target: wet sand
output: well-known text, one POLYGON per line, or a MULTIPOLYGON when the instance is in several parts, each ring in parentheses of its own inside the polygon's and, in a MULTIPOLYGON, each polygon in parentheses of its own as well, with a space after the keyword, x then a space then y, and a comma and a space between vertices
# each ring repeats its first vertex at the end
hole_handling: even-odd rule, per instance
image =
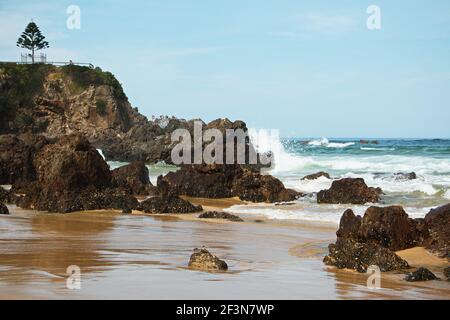
MULTIPOLYGON (((212 221, 197 218, 198 214, 188 215, 125 215, 109 211, 82 212, 62 215, 32 212, 9 206, 12 215, 0 217, 0 299, 366 299, 450 299, 450 284, 446 281, 434 281, 413 285, 402 280, 404 275, 395 273, 383 274, 381 284, 383 289, 371 290, 366 287, 367 275, 325 266, 321 261, 327 250, 327 244, 335 240, 335 228, 297 223, 265 220, 253 214, 241 215, 245 222, 212 221), (187 264, 193 248, 205 246, 229 264, 229 271, 224 273, 211 273, 188 270, 187 264), (66 268, 71 265, 78 265, 81 269, 81 290, 66 289, 66 268)), ((220 210, 231 205, 236 199, 211 200, 195 199, 209 210, 220 210)), ((402 254, 410 255, 408 259, 423 255, 420 248, 402 254)), ((431 256, 429 263, 440 270, 431 256)))

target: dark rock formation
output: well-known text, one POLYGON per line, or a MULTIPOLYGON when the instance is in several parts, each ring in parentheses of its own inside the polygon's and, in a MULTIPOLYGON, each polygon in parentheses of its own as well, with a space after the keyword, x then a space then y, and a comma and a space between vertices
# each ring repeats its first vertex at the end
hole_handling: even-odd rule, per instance
POLYGON ((424 222, 429 233, 429 237, 424 241, 426 248, 431 250, 436 253, 440 256, 450 258, 450 204, 448 204, 443 206, 433 209, 425 216, 424 222))
POLYGON ((378 266, 382 272, 408 268, 408 263, 393 252, 392 251, 374 243, 366 243, 358 242, 352 239, 342 239, 338 238, 337 243, 329 245, 329 254, 324 259, 324 264, 335 266, 341 269, 344 268, 353 269, 359 272, 366 272, 368 267, 372 265, 378 266))
POLYGON ((450 267, 446 267, 444 270, 444 276, 448 279, 446 280, 450 281, 450 267))
POLYGON ((330 175, 328 173, 321 171, 316 173, 308 175, 302 178, 301 180, 313 180, 317 179, 321 177, 327 177, 325 178, 331 179, 330 175))
POLYGON ((206 271, 226 271, 228 268, 226 262, 213 255, 206 249, 202 248, 203 249, 194 249, 194 253, 191 255, 188 266, 193 269, 201 270, 206 271))
POLYGON ((422 240, 422 234, 417 229, 417 223, 406 214, 402 207, 398 206, 391 206, 389 207, 371 207, 367 209, 361 222, 358 232, 358 239, 361 239, 365 242, 373 242, 378 244, 393 251, 396 251, 413 247, 421 244, 422 240))
POLYGON ((0 135, 0 184, 12 184, 18 182, 33 180, 36 178, 36 174, 33 163, 34 154, 42 148, 49 141, 41 136, 25 135, 17 136, 9 134, 7 135, 0 135))
POLYGON ((167 182, 169 187, 174 193, 194 197, 217 198, 225 198, 237 196, 242 200, 257 202, 277 202, 292 201, 301 195, 298 192, 285 188, 281 181, 269 175, 263 175, 258 172, 246 169, 238 165, 186 165, 176 172, 170 172, 162 179, 167 182))
POLYGON ((237 222, 243 222, 244 220, 239 217, 235 215, 230 214, 225 212, 221 212, 211 211, 210 212, 206 212, 201 214, 198 218, 211 219, 222 219, 237 222))
POLYGON ((126 190, 118 188, 113 188, 111 175, 109 167, 99 153, 84 137, 78 135, 62 136, 57 142, 45 145, 33 158, 33 163, 36 176, 36 180, 22 183, 14 183, 12 191, 26 194, 17 198, 17 203, 20 207, 45 211, 64 213, 83 210, 106 209, 134 209, 139 202, 126 190))
POLYGON ((149 198, 139 204, 136 210, 142 211, 148 213, 180 213, 178 214, 187 213, 191 213, 200 212, 203 210, 202 206, 198 206, 194 205, 188 201, 181 198, 169 188, 168 184, 161 175, 158 178, 156 191, 157 195, 149 198))
POLYGON ((329 249, 329 255, 324 258, 324 262, 329 265, 333 265, 339 268, 347 268, 354 269, 360 272, 365 272, 370 265, 378 265, 382 271, 403 269, 408 267, 408 263, 396 255, 394 251, 411 247, 421 240, 421 234, 415 229, 416 223, 408 217, 401 207, 389 207, 385 208, 371 207, 366 212, 363 218, 354 214, 352 210, 346 210, 341 218, 339 228, 337 232, 337 240, 335 244, 330 244, 329 249))
POLYGON ((64 190, 77 191, 82 190, 90 186, 98 188, 106 188, 111 186, 112 177, 108 165, 94 147, 90 144, 86 138, 78 135, 70 135, 61 137, 56 143, 47 145, 36 156, 34 160, 38 181, 43 188, 56 193, 64 190))
POLYGON ((362 219, 361 216, 356 216, 352 210, 350 209, 349 209, 345 211, 340 220, 339 228, 336 234, 338 238, 341 238, 346 239, 344 238, 358 239, 359 237, 359 227, 360 229, 362 219))
POLYGON ((6 205, 2 203, 0 203, 0 215, 8 215, 9 213, 9 211, 6 205))
POLYGON ((394 179, 397 180, 401 181, 404 180, 413 180, 417 179, 417 176, 415 172, 405 173, 399 172, 394 174, 394 179))
POLYGON ((191 213, 199 212, 203 210, 201 206, 197 206, 192 204, 188 201, 178 197, 162 197, 158 195, 150 198, 140 203, 136 210, 142 211, 148 213, 152 213, 156 214, 161 213, 172 213, 176 214, 191 213))
POLYGON ((268 202, 272 203, 293 201, 298 198, 301 194, 291 189, 286 189, 280 180, 270 175, 262 175, 258 173, 247 170, 240 175, 234 178, 231 189, 232 196, 238 196, 241 200, 255 202, 268 202))
POLYGON ((422 267, 415 271, 407 274, 405 278, 406 281, 411 282, 425 281, 436 280, 437 278, 431 271, 426 268, 422 267))
POLYGON ((119 168, 112 170, 113 182, 119 187, 129 189, 130 193, 137 195, 149 195, 154 192, 154 188, 151 183, 149 177, 149 173, 148 169, 143 161, 137 161, 119 168))
POLYGON ((379 141, 375 140, 363 140, 363 139, 358 142, 361 144, 379 144, 379 141))
POLYGON ((353 179, 352 177, 339 180, 333 181, 331 188, 327 190, 320 191, 317 195, 317 202, 320 203, 347 204, 364 204, 370 202, 374 203, 379 201, 379 196, 382 192, 381 189, 368 187, 365 183, 363 179, 359 178, 353 179))
POLYGON ((4 189, 5 188, 0 187, 0 203, 5 203, 10 204, 8 203, 13 203, 14 196, 10 193, 11 192, 4 189))

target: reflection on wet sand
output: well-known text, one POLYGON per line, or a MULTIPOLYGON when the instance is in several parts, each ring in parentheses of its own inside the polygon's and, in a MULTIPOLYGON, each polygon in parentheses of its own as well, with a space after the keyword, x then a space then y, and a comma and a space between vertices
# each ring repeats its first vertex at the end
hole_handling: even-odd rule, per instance
POLYGON ((385 298, 450 297, 449 288, 445 282, 416 286, 402 283, 394 277, 382 282, 383 290, 374 292, 366 289, 366 275, 331 269, 324 266, 321 261, 330 239, 334 239, 335 230, 287 223, 277 223, 266 220, 262 224, 253 222, 252 217, 244 217, 245 223, 220 223, 198 220, 195 215, 178 216, 156 215, 125 215, 105 211, 76 213, 63 215, 38 213, 10 207, 12 215, 0 218, 0 298, 61 298, 65 299, 124 298, 148 299, 187 298, 209 299, 218 298, 266 299, 275 298, 286 299, 385 298), (228 263, 231 271, 224 273, 208 273, 189 270, 186 266, 193 248, 205 246, 228 263), (82 290, 66 290, 66 268, 71 265, 79 265, 82 273, 82 290))

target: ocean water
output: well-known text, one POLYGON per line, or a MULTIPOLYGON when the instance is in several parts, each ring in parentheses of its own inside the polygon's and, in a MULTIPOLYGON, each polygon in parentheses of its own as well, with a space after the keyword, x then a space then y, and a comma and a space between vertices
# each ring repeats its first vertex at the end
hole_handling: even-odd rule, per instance
POLYGON ((290 138, 277 141, 265 141, 263 150, 270 148, 274 150, 275 163, 269 173, 277 177, 288 187, 309 195, 288 206, 277 206, 268 204, 244 205, 233 206, 226 211, 234 213, 250 213, 261 214, 271 219, 292 219, 318 223, 337 224, 343 212, 349 208, 362 215, 371 204, 361 206, 316 204, 316 193, 331 186, 333 180, 348 177, 362 177, 369 186, 383 188, 384 194, 379 205, 402 205, 411 217, 423 217, 430 209, 450 202, 450 140, 400 139, 368 139, 379 143, 360 143, 360 139, 310 139, 290 138), (323 178, 307 181, 300 180, 304 176, 319 171, 329 172, 332 179, 323 178), (413 180, 399 179, 395 174, 415 172, 418 178, 413 180))
MULTIPOLYGON (((385 192, 378 206, 401 205, 411 217, 423 217, 430 209, 450 202, 450 140, 402 139, 367 139, 378 143, 361 144, 359 139, 329 139, 325 138, 313 139, 297 138, 281 139, 259 132, 259 136, 251 140, 258 141, 257 150, 263 152, 271 149, 274 154, 274 164, 268 172, 281 180, 287 187, 309 194, 289 205, 259 204, 235 205, 225 211, 232 213, 240 213, 262 215, 270 219, 285 220, 296 220, 305 222, 337 225, 343 212, 349 207, 362 216, 371 203, 363 206, 316 204, 316 192, 330 188, 333 180, 348 177, 362 177, 370 187, 379 187, 385 192), (323 177, 315 180, 301 180, 303 176, 324 170, 330 174, 331 180, 323 177), (415 172, 418 178, 413 180, 399 179, 395 174, 415 172)), ((152 183, 156 183, 157 176, 175 170, 176 167, 160 163, 148 166, 152 183)), ((114 169, 127 163, 109 162, 114 169)))

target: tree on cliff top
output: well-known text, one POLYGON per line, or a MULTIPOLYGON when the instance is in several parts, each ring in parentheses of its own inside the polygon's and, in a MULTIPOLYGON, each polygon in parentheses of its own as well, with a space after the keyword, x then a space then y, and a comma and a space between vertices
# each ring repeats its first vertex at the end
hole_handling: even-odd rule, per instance
POLYGON ((24 48, 31 50, 32 63, 34 64, 35 59, 34 58, 35 51, 47 48, 49 48, 49 43, 45 39, 38 27, 34 22, 30 22, 27 26, 25 30, 19 38, 16 45, 19 47, 24 48))

